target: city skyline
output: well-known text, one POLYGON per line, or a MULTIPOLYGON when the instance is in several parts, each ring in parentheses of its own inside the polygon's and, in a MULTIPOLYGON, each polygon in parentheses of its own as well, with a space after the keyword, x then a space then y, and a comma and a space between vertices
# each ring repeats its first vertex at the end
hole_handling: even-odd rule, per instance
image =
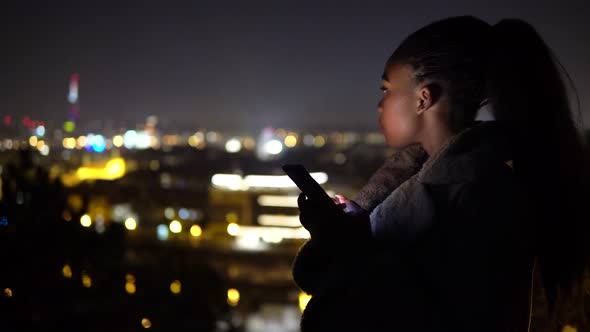
POLYGON ((158 8, 155 2, 124 5, 106 2, 91 8, 75 2, 61 1, 46 8, 47 4, 24 4, 5 12, 3 30, 9 34, 5 40, 6 52, 0 55, 6 68, 1 84, 0 115, 29 116, 58 124, 68 118, 68 87, 70 74, 80 74, 80 127, 89 128, 111 124, 115 127, 131 127, 151 114, 159 117, 161 127, 184 129, 203 127, 232 130, 236 129, 257 130, 268 126, 293 128, 374 130, 378 128, 376 106, 379 96, 380 77, 384 61, 406 35, 429 22, 449 16, 472 14, 493 23, 504 17, 520 17, 535 26, 569 72, 578 90, 585 127, 590 127, 590 97, 586 92, 590 82, 589 44, 582 42, 590 37, 590 23, 586 20, 589 5, 581 1, 561 2, 559 6, 548 2, 528 1, 502 6, 495 2, 472 4, 455 1, 450 4, 422 3, 418 6, 375 1, 361 6, 339 2, 280 4, 268 2, 253 4, 180 3, 158 8))

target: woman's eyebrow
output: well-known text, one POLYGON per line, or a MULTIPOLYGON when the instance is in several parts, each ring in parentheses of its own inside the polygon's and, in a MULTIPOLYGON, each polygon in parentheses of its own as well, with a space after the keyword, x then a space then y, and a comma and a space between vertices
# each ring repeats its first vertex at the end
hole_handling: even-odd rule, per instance
POLYGON ((388 81, 387 74, 385 73, 383 73, 381 77, 382 80, 384 81, 388 81))

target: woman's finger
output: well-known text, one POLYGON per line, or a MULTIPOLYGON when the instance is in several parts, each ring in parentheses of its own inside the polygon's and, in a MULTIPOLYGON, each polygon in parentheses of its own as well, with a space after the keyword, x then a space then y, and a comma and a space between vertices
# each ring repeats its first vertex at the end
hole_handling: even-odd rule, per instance
POLYGON ((298 207, 299 207, 301 211, 306 206, 306 202, 307 198, 306 197, 303 193, 300 193, 297 200, 298 207))

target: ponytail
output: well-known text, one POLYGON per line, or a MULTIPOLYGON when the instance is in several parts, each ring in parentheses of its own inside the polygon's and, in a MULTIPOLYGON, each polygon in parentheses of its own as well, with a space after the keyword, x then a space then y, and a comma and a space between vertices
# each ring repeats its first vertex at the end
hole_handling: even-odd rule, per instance
POLYGON ((495 119, 506 127, 514 147, 513 165, 515 173, 528 190, 539 208, 535 223, 536 252, 549 306, 550 313, 555 316, 560 299, 571 296, 581 283, 585 269, 588 265, 590 234, 587 218, 581 208, 587 208, 587 178, 584 174, 586 169, 581 132, 573 118, 564 79, 570 77, 533 27, 524 21, 516 19, 504 19, 492 27, 486 74, 488 98, 493 107, 495 119))
MULTIPOLYGON (((414 78, 418 83, 436 84, 443 88, 450 101, 450 128, 454 133, 473 124, 479 107, 486 99, 491 104, 495 119, 505 130, 512 144, 513 166, 516 177, 528 191, 534 204, 532 236, 535 240, 536 270, 541 274, 551 317, 556 316, 564 299, 569 298, 581 283, 584 270, 588 264, 590 236, 589 222, 581 209, 588 208, 588 187, 584 172, 590 166, 584 165, 582 138, 573 116, 564 79, 569 77, 554 55, 531 25, 519 19, 505 19, 493 26, 473 16, 459 16, 431 23, 408 36, 388 59, 387 67, 396 64, 410 65, 413 70, 414 78)), ((578 106, 578 120, 581 114, 578 106)))

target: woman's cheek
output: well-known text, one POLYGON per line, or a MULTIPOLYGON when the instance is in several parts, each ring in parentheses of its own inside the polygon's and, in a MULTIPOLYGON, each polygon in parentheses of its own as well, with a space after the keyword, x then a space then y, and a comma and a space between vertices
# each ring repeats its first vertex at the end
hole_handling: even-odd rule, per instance
POLYGON ((394 141, 396 146, 402 147, 412 143, 411 142, 414 140, 415 132, 415 124, 412 118, 405 114, 397 113, 390 122, 390 127, 391 135, 394 141))

